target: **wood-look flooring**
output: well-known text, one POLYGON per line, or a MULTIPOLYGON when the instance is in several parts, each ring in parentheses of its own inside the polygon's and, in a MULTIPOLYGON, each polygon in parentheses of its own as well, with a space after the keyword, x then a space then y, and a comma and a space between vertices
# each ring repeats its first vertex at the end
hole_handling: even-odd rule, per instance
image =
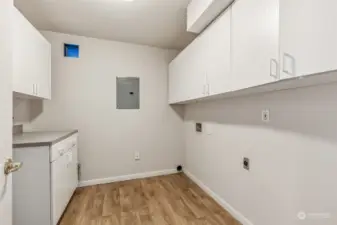
POLYGON ((182 173, 172 175, 149 178, 87 187, 77 189, 62 218, 59 225, 241 225, 232 216, 221 207, 184 174, 182 173))

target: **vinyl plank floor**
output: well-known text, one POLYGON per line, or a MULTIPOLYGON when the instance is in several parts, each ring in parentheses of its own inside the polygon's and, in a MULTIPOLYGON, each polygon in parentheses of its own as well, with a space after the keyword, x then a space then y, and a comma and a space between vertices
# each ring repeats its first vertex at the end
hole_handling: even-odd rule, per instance
POLYGON ((171 175, 106 184, 80 188, 77 189, 62 218, 58 225, 242 225, 237 221, 185 175, 181 173, 171 175))

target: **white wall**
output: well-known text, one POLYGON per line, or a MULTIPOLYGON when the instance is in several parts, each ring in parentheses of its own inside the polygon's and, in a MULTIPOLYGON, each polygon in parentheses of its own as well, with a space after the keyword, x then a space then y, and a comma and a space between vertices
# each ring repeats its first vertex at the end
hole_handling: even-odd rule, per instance
POLYGON ((24 123, 30 121, 30 117, 31 101, 26 100, 18 98, 13 98, 13 114, 14 122, 17 123, 24 123))
POLYGON ((12 225, 12 176, 10 176, 6 179, 3 172, 4 168, 3 165, 5 158, 12 157, 11 145, 12 147, 12 137, 11 133, 12 119, 12 104, 11 100, 12 96, 12 73, 13 75, 12 66, 12 37, 11 32, 12 28, 11 24, 13 1, 11 0, 0 0, 0 29, 1 33, 0 38, 0 101, 1 105, 0 114, 0 182, 0 220, 1 225, 12 225))
MULTIPOLYGON (((52 101, 44 101, 42 112, 31 123, 31 129, 45 129, 49 130, 70 129, 79 129, 79 159, 82 165, 82 180, 86 180, 168 169, 172 169, 183 162, 184 157, 183 120, 183 108, 173 108, 168 105, 167 81, 168 63, 178 52, 150 47, 111 41, 102 40, 49 32, 42 32, 52 44, 52 101), (125 77, 140 77, 140 110, 116 110, 116 76, 125 77), (63 43, 72 43, 80 45, 80 59, 63 58, 63 43), (135 162, 134 156, 134 151, 140 151, 141 161, 135 162)), ((34 107, 38 107, 38 103, 34 107)))
POLYGON ((337 97, 337 84, 313 87, 283 91, 248 97, 235 98, 209 103, 201 103, 190 105, 185 109, 186 159, 186 169, 190 172, 235 209, 248 219, 255 225, 330 225, 337 224, 337 97), (313 218, 315 214, 303 221, 298 221, 297 214, 300 210, 309 213, 331 213, 332 219, 313 218), (271 122, 266 124, 261 121, 261 113, 262 109, 270 109, 271 122), (248 172, 242 168, 242 157, 250 157, 252 169, 248 172), (195 121, 204 122, 204 132, 200 134, 195 132, 195 121))

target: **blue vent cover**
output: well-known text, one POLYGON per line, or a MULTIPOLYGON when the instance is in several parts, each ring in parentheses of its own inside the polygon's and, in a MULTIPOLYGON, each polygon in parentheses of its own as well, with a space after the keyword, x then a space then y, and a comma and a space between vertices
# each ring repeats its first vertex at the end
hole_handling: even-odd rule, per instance
POLYGON ((64 47, 64 57, 79 58, 79 45, 71 44, 66 44, 65 42, 64 47))

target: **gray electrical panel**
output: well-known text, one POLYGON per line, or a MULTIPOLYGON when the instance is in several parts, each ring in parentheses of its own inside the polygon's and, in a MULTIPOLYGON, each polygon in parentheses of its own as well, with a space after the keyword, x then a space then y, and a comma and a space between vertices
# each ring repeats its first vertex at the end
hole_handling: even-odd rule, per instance
POLYGON ((117 109, 139 109, 140 107, 140 89, 139 84, 140 86, 140 81, 138 77, 117 77, 116 80, 117 88, 116 86, 116 91, 117 101, 116 99, 117 105, 117 109))

